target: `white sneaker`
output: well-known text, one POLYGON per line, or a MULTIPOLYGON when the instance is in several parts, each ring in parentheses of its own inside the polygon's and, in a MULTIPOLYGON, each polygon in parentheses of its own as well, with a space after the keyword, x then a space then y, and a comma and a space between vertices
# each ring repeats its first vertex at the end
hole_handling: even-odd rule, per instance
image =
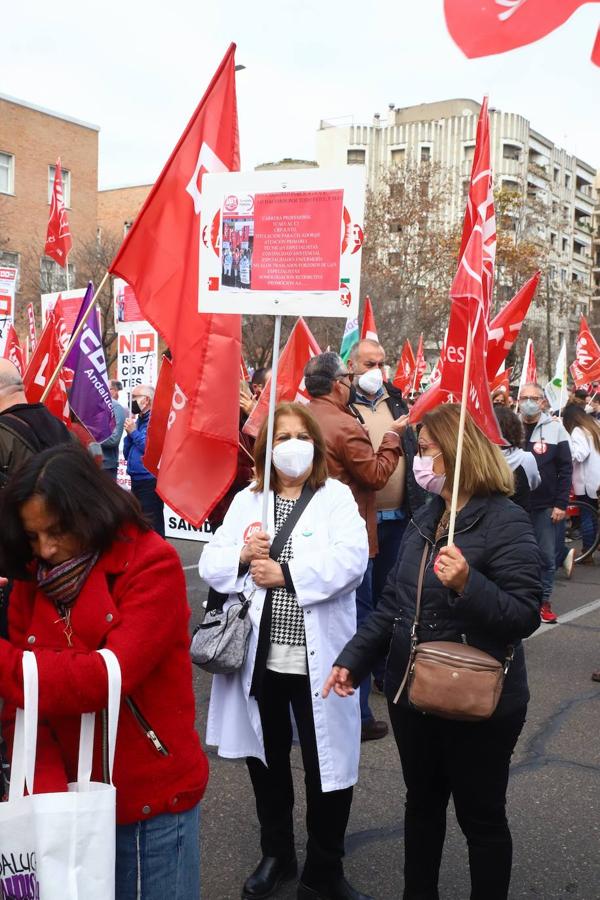
POLYGON ((573 571, 575 555, 575 549, 570 549, 562 564, 562 566, 567 578, 570 579, 573 571))

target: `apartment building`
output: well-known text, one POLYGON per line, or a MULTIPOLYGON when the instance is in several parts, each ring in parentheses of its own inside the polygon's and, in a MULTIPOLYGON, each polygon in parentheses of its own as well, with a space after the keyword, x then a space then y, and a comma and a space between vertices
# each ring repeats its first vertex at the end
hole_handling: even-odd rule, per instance
POLYGON ((593 239, 592 248, 592 307, 590 311, 590 317, 596 327, 600 326, 600 173, 595 178, 594 191, 593 239))
POLYGON ((97 218, 98 148, 98 127, 8 96, 0 95, 0 264, 19 268, 17 288, 17 305, 22 308, 24 300, 39 299, 40 291, 63 289, 67 284, 64 270, 44 254, 44 249, 56 159, 61 158, 64 194, 73 241, 70 266, 71 282, 74 283, 77 251, 95 238, 97 218))
MULTIPOLYGON (((523 210, 535 205, 545 212, 536 223, 534 239, 544 243, 548 249, 547 282, 528 321, 542 329, 548 327, 545 304, 549 297, 551 334, 560 342, 563 336, 573 345, 578 329, 579 314, 589 314, 592 294, 592 217, 594 209, 593 187, 597 169, 569 153, 535 130, 527 119, 516 113, 490 109, 491 159, 496 187, 521 194, 523 210)), ((407 162, 432 161, 447 170, 452 186, 447 215, 449 226, 462 220, 473 158, 480 103, 469 99, 452 99, 403 108, 390 104, 385 118, 376 113, 371 124, 366 125, 347 120, 322 120, 317 133, 317 162, 324 167, 356 164, 365 165, 369 187, 374 190, 382 172, 392 166, 407 162)))

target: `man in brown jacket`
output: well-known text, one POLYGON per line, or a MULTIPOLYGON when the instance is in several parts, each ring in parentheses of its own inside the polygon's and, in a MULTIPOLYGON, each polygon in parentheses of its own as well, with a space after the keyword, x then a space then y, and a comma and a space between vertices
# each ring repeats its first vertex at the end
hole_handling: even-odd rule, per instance
MULTIPOLYGON (((366 523, 369 539, 369 565, 363 581, 357 592, 357 597, 363 586, 370 592, 373 560, 378 550, 377 535, 376 492, 382 489, 396 470, 402 451, 401 438, 408 424, 408 415, 391 421, 376 451, 374 450, 367 430, 348 406, 351 390, 350 374, 338 353, 327 352, 311 358, 304 370, 306 388, 311 397, 309 408, 319 423, 327 445, 327 462, 329 475, 348 485, 352 491, 360 512, 366 523)), ((361 692, 362 740, 371 740, 383 737, 388 733, 387 723, 375 721, 368 705, 368 690, 361 692)))

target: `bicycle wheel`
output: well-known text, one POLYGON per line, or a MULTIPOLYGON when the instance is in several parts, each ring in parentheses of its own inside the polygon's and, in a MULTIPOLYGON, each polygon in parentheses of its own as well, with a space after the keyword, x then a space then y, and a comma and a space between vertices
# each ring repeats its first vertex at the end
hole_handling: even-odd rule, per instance
POLYGON ((568 503, 565 534, 565 543, 568 549, 575 549, 575 563, 580 562, 591 556, 600 542, 600 524, 599 511, 593 504, 582 501, 573 500, 568 503))

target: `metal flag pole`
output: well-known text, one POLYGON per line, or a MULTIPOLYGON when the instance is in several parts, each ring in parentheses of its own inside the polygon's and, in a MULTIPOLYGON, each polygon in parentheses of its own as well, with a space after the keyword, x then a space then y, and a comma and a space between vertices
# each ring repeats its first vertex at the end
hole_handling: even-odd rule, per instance
POLYGON ((69 269, 68 258, 68 253, 65 261, 66 283, 66 290, 69 291, 70 289, 69 269))
POLYGON ((269 402, 267 437, 265 456, 263 502, 261 526, 263 531, 267 530, 269 503, 270 481, 271 472, 274 418, 276 404, 277 382, 282 318, 279 314, 275 319, 275 324, 273 342, 272 366, 271 370, 269 402))
POLYGON ((466 418, 468 392, 469 388, 472 344, 472 337, 471 322, 469 321, 467 337, 467 342, 463 380, 459 425, 457 440, 457 447, 451 503, 448 536, 448 546, 452 546, 454 542, 454 536, 457 513, 458 496, 459 492, 465 422, 466 418))
MULTIPOLYGON (((131 358, 133 354, 134 344, 134 333, 132 329, 130 332, 129 359, 130 367, 130 373, 132 368, 132 360, 131 358)), ((133 417, 132 416, 132 395, 133 385, 131 382, 128 395, 129 400, 128 402, 129 418, 133 417)))

